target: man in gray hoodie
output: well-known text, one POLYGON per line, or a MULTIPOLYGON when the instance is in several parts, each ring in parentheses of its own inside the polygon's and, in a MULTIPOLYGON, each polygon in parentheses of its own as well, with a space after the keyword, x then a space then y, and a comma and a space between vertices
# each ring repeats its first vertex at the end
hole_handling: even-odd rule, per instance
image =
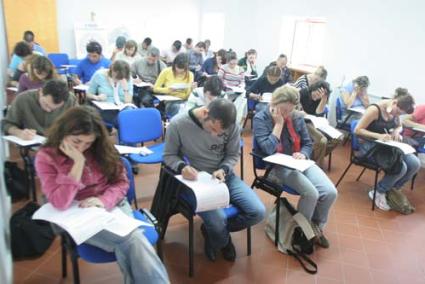
POLYGON ((213 262, 216 258, 216 250, 221 249, 224 259, 234 262, 236 254, 229 232, 239 231, 258 223, 265 217, 265 207, 254 191, 250 188, 238 177, 233 173, 233 169, 239 158, 240 152, 240 130, 236 122, 236 107, 227 99, 215 99, 208 106, 204 106, 181 113, 172 119, 167 129, 165 141, 164 160, 167 165, 175 171, 182 174, 185 179, 196 180, 198 171, 205 171, 211 174, 220 181, 225 182, 229 189, 230 203, 237 207, 241 211, 235 218, 227 219, 223 209, 219 209, 198 213, 205 223, 200 227, 205 240, 205 255, 213 262))

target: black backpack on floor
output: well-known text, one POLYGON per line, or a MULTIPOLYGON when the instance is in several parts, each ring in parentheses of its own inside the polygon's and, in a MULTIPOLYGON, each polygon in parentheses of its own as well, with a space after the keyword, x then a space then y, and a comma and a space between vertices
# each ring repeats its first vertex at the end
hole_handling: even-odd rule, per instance
POLYGON ((12 253, 14 259, 26 257, 37 257, 43 255, 51 245, 55 237, 49 221, 33 220, 32 216, 36 210, 40 207, 36 202, 28 202, 25 206, 14 213, 10 220, 11 243, 12 253))
POLYGON ((26 178, 25 171, 19 168, 16 162, 5 161, 4 166, 4 175, 6 188, 8 192, 12 199, 12 202, 14 202, 24 198, 27 198, 29 194, 26 178))

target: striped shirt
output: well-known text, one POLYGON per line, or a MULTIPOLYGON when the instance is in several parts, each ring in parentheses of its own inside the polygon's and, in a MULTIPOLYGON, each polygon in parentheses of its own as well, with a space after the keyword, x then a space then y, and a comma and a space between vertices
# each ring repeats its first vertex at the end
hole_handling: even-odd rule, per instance
POLYGON ((218 77, 222 80, 224 87, 228 89, 228 88, 235 87, 245 88, 245 84, 244 73, 243 69, 238 66, 236 66, 233 71, 229 68, 228 64, 224 64, 219 70, 218 73, 218 77))
POLYGON ((307 76, 307 74, 303 74, 305 75, 300 76, 293 85, 295 87, 299 89, 301 89, 305 88, 309 86, 307 76))

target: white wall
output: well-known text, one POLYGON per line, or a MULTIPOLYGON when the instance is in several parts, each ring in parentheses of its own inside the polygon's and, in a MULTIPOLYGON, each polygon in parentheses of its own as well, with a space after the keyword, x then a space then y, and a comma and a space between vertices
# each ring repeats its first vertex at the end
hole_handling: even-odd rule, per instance
POLYGON ((174 40, 178 39, 183 42, 188 37, 192 37, 195 41, 199 37, 200 13, 199 0, 186 0, 182 1, 164 0, 151 1, 141 0, 89 0, 75 0, 71 1, 67 0, 57 0, 57 9, 59 41, 60 51, 68 53, 71 57, 75 57, 75 50, 74 23, 79 22, 89 22, 91 19, 91 12, 96 13, 95 22, 108 28, 115 28, 124 27, 128 29, 132 38, 139 43, 146 37, 151 37, 153 41, 153 45, 162 48, 169 48, 174 40))
POLYGON ((421 0, 413 0, 408 2, 393 0, 386 1, 368 0, 347 1, 329 0, 316 1, 300 0, 271 0, 267 1, 255 0, 204 0, 201 9, 202 13, 213 12, 224 12, 226 21, 225 27, 226 33, 224 44, 226 48, 233 47, 241 57, 248 48, 255 48, 259 53, 259 65, 263 67, 280 53, 288 51, 279 50, 279 37, 282 16, 294 16, 325 17, 328 22, 328 30, 324 58, 324 64, 329 72, 329 80, 334 86, 339 85, 343 76, 348 80, 358 75, 367 74, 371 80, 370 93, 382 96, 392 94, 393 90, 399 86, 407 87, 419 102, 425 103, 425 94, 423 93, 420 75, 425 64, 423 52, 425 51, 425 19, 422 14, 425 9, 425 2, 421 0))

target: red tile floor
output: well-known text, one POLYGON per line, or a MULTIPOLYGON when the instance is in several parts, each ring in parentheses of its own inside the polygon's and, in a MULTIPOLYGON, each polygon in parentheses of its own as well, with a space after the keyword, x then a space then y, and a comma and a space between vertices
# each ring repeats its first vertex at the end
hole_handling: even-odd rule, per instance
MULTIPOLYGON (((404 217, 394 212, 371 211, 371 203, 366 193, 373 183, 373 172, 366 172, 359 182, 354 181, 361 169, 354 165, 340 185, 338 198, 330 214, 330 218, 325 232, 331 243, 330 249, 317 249, 313 256, 319 267, 319 272, 315 275, 306 274, 293 259, 277 251, 270 240, 264 235, 264 222, 253 227, 252 242, 253 249, 251 257, 246 255, 246 230, 232 235, 238 254, 235 263, 230 263, 220 258, 214 263, 209 262, 203 254, 203 241, 199 228, 201 222, 199 217, 196 221, 195 248, 195 278, 188 278, 187 221, 179 216, 174 216, 170 222, 163 246, 165 263, 172 283, 295 283, 299 284, 306 283, 318 284, 327 283, 363 284, 372 283, 425 283, 425 171, 419 172, 413 192, 406 186, 405 193, 416 207, 416 213, 404 217)), ((36 260, 15 261, 14 266, 14 275, 15 283, 72 283, 72 275, 68 265, 68 278, 61 279, 60 251, 59 242, 57 239, 46 254, 36 260)), ((81 260, 79 265, 82 283, 122 283, 122 277, 116 264, 89 264, 81 260)), ((141 166, 136 181, 139 205, 149 208, 157 181, 159 166, 141 166)), ((340 146, 334 151, 332 169, 328 174, 335 183, 349 162, 349 143, 345 146, 340 146)), ((252 162, 249 153, 251 146, 251 133, 245 133, 244 165, 245 182, 249 184, 253 181, 252 162)), ((269 210, 273 207, 273 198, 264 192, 256 190, 269 210)), ((13 205, 17 209, 23 202, 13 205)), ((296 198, 290 197, 291 201, 296 202, 296 198)))

